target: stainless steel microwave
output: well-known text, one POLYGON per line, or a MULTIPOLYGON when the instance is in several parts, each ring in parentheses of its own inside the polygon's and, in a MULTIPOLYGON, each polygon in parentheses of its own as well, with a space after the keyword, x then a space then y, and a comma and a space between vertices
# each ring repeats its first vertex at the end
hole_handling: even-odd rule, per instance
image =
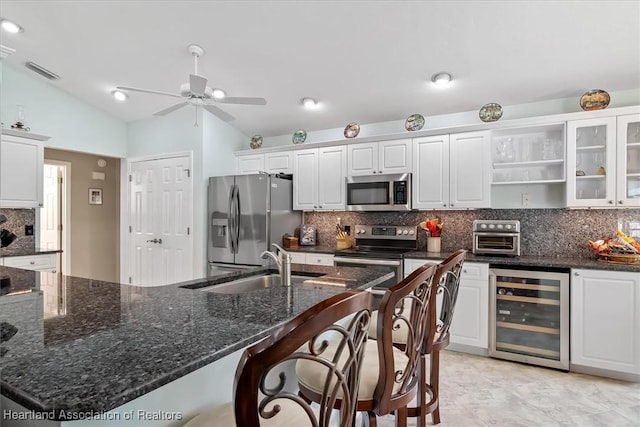
POLYGON ((355 176, 346 178, 346 209, 352 211, 388 211, 411 210, 411 173, 399 174, 355 176))

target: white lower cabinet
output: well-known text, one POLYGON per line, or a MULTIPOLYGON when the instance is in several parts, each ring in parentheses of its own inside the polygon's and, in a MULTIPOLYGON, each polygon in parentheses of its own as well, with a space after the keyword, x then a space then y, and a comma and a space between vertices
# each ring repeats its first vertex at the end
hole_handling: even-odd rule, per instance
POLYGON ((0 259, 0 265, 5 265, 3 266, 29 270, 42 271, 56 273, 58 269, 58 255, 54 253, 50 254, 35 255, 23 256, 13 256, 0 259))
POLYGON ((626 374, 640 375, 640 275, 636 272, 621 272, 575 269, 571 276, 571 314, 570 361, 572 370, 577 366, 618 372, 626 374))
MULTIPOLYGON (((482 352, 488 350, 489 300, 489 264, 464 262, 453 320, 450 331, 450 343, 472 347, 482 352)), ((439 261, 419 259, 406 259, 404 263, 404 273, 406 277, 413 271, 426 263, 438 265, 439 261)))
POLYGON ((303 264, 318 265, 333 266, 334 262, 334 256, 330 254, 302 253, 304 252, 290 252, 292 259, 292 263, 303 264))

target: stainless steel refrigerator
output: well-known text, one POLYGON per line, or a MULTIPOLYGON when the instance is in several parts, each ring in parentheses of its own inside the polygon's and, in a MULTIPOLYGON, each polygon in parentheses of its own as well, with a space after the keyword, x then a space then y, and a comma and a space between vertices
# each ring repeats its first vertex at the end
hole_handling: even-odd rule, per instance
POLYGON ((259 174, 216 177, 209 178, 208 193, 208 252, 209 274, 250 266, 263 265, 267 262, 259 257, 264 250, 270 250, 271 242, 280 244, 285 233, 293 234, 295 228, 300 226, 303 214, 292 210, 292 181, 290 176, 259 174))

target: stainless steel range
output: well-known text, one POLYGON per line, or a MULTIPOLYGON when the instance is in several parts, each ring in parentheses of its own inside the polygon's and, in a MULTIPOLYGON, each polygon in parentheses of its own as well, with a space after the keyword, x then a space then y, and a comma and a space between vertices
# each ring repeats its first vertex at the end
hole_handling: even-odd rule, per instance
POLYGON ((356 225, 354 228, 355 248, 335 251, 334 266, 348 266, 370 268, 396 273, 393 278, 373 288, 374 291, 383 292, 389 287, 395 285, 404 277, 403 266, 404 254, 417 250, 417 227, 413 226, 378 225, 356 225))

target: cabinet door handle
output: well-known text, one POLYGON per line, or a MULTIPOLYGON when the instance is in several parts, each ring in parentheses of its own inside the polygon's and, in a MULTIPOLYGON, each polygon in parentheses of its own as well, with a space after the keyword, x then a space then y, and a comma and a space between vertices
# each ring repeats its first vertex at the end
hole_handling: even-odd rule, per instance
POLYGON ((378 172, 382 174, 384 172, 380 171, 378 172))
POLYGON ((619 200, 618 204, 619 202, 619 204, 623 204, 623 200, 619 200))
POLYGON ((575 277, 576 276, 580 276, 581 275, 577 272, 574 272, 575 277))
POLYGON ((321 204, 320 206, 318 206, 319 209, 323 209, 322 208, 321 204))
POLYGON ((611 200, 608 201, 609 204, 613 204, 613 201, 611 200))
POLYGON ((451 207, 454 207, 454 204, 451 204, 451 207))
POLYGON ((35 264, 35 261, 30 261, 30 264, 33 265, 35 264))
POLYGON ((374 171, 372 172, 375 174, 378 172, 374 171))
POLYGON ((443 204, 443 207, 447 207, 447 204, 443 204))

